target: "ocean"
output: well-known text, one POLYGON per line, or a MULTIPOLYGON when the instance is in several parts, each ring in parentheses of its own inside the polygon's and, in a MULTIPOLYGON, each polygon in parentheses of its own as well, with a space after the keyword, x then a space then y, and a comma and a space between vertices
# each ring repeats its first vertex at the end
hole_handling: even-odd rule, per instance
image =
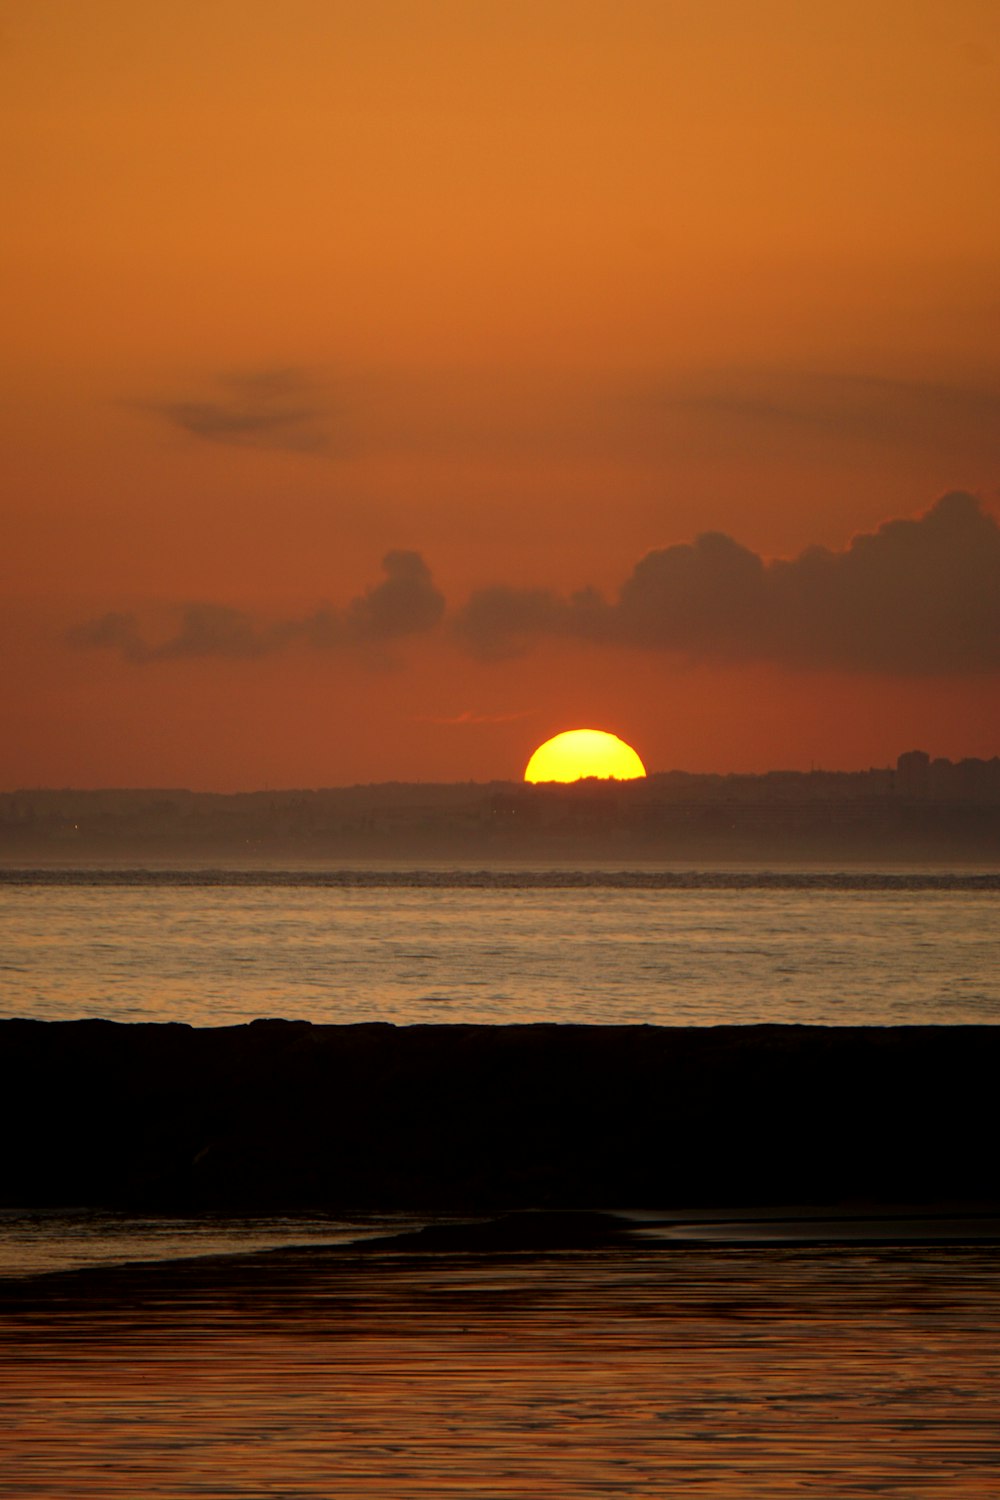
MULTIPOLYGON (((452 1247, 420 1249, 421 1215, 165 1216, 69 1204, 0 1212, 0 1493, 13 1497, 238 1500, 393 1497, 665 1496, 687 1491, 714 1500, 882 1497, 935 1500, 1000 1494, 1000 1225, 993 1214, 868 1213, 856 1208, 620 1215, 614 1243, 483 1249, 458 1217, 452 1247)), ((318 1022, 664 1024, 950 1025, 995 1023, 1000 1013, 1000 875, 954 872, 365 869, 352 871, 9 870, 0 874, 0 1015, 230 1025, 272 1015, 318 1022)))
POLYGON ((349 871, 0 871, 0 1015, 55 1020, 97 1016, 120 1021, 180 1021, 199 1026, 234 1024, 268 1016, 332 1023, 569 1022, 592 1024, 965 1024, 1000 1018, 1000 875, 983 873, 705 872, 586 870, 353 870, 349 871))

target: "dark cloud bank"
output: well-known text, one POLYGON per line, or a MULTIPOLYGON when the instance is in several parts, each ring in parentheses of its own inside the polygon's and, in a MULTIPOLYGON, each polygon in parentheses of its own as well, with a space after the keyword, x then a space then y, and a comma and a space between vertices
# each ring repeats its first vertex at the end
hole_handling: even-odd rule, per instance
MULTIPOLYGON (((892 519, 873 533, 858 535, 843 552, 812 546, 793 559, 767 561, 723 533, 706 532, 690 543, 650 551, 639 561, 613 601, 588 588, 571 595, 500 585, 475 592, 450 620, 452 632, 465 648, 484 659, 510 657, 549 637, 607 646, 672 651, 697 660, 770 662, 789 667, 911 674, 962 674, 995 671, 1000 665, 1000 528, 972 494, 953 491, 918 519, 892 519)), ((341 611, 325 608, 301 619, 263 623, 238 610, 212 603, 188 605, 174 634, 158 644, 147 640, 135 615, 112 613, 78 627, 70 637, 79 646, 117 648, 126 659, 138 663, 198 656, 257 657, 296 641, 320 648, 386 643, 434 629, 444 618, 445 602, 419 553, 394 550, 383 559, 384 579, 341 611)))
POLYGON ((650 551, 640 560, 612 603, 589 589, 566 597, 546 590, 497 587, 475 593, 456 618, 455 628, 476 654, 495 658, 516 653, 544 636, 563 636, 609 645, 668 649, 695 657, 729 661, 768 661, 795 668, 820 667, 901 673, 957 673, 990 670, 1000 667, 1000 529, 972 495, 956 491, 945 496, 921 518, 889 520, 873 534, 858 535, 843 552, 812 546, 793 559, 767 562, 723 533, 708 532, 691 543, 650 551))

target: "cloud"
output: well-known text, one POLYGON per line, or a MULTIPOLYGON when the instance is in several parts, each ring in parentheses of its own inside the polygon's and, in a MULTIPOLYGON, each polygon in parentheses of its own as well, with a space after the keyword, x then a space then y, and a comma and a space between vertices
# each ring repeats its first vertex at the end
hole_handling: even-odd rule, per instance
POLYGON ((593 588, 588 587, 565 597, 545 588, 520 589, 503 584, 476 591, 452 619, 454 633, 474 654, 485 659, 501 659, 522 654, 537 639, 543 636, 566 636, 599 641, 610 636, 613 610, 593 588))
MULTIPOLYGON (((611 601, 590 587, 568 594, 545 588, 522 589, 505 584, 478 590, 450 618, 452 634, 468 652, 485 660, 516 656, 544 639, 562 639, 614 649, 672 652, 694 661, 771 662, 785 667, 919 675, 956 675, 1000 671, 1000 526, 973 495, 956 490, 915 519, 894 519, 854 539, 841 551, 811 546, 792 559, 766 560, 724 533, 708 531, 690 542, 653 550, 641 558, 611 601)), ((68 639, 81 649, 112 649, 136 665, 198 657, 255 659, 297 643, 310 649, 359 649, 374 663, 380 647, 430 633, 445 619, 446 603, 420 553, 393 549, 382 560, 383 578, 339 609, 328 605, 303 616, 267 621, 227 605, 207 602, 186 605, 166 638, 153 637, 134 613, 108 613, 75 627, 68 639)), ((454 722, 478 723, 476 715, 460 715, 454 722)))
POLYGON ((544 637, 566 637, 622 647, 671 650, 695 659, 768 661, 792 667, 917 674, 982 672, 1000 669, 1000 527, 971 494, 953 491, 920 518, 890 520, 873 533, 856 536, 842 552, 812 546, 793 559, 767 561, 722 533, 705 533, 693 542, 651 551, 638 562, 613 603, 588 590, 567 597, 545 590, 496 587, 476 592, 454 620, 457 636, 476 654, 487 659, 517 654, 544 637))
POLYGON ((351 601, 343 612, 327 606, 303 617, 263 622, 247 612, 220 603, 206 602, 191 603, 181 608, 175 629, 165 639, 149 639, 135 613, 110 612, 75 627, 66 634, 69 643, 81 649, 114 649, 129 663, 140 664, 199 657, 252 659, 271 654, 298 640, 316 649, 387 644, 434 629, 444 615, 445 601, 421 555, 413 551, 393 550, 382 559, 384 579, 351 601))
POLYGON ((216 382, 218 389, 210 398, 202 396, 147 403, 145 408, 165 419, 172 426, 192 436, 214 443, 297 452, 322 452, 330 448, 329 415, 316 398, 315 386, 302 372, 284 368, 223 375, 216 382))
POLYGON ((419 716, 414 722, 427 723, 449 727, 462 727, 504 724, 516 722, 535 715, 536 710, 526 710, 502 713, 484 713, 468 710, 455 715, 447 716, 419 716))
POLYGON ((654 461, 685 451, 786 451, 790 444, 811 453, 850 450, 916 453, 942 464, 974 464, 987 471, 1000 460, 1000 383, 983 378, 953 383, 901 379, 887 376, 785 369, 723 368, 693 373, 636 371, 602 378, 582 370, 569 374, 436 369, 420 371, 353 365, 319 377, 290 366, 217 374, 206 386, 170 393, 141 406, 174 429, 208 444, 309 454, 402 454, 421 461, 434 456, 463 454, 560 462, 581 457, 654 461), (327 383, 335 383, 337 399, 333 401, 327 383))
POLYGON ((66 639, 69 644, 83 649, 94 648, 117 649, 126 661, 139 662, 149 659, 147 647, 142 638, 137 617, 133 613, 109 612, 99 617, 76 626, 66 632, 66 639))
POLYGON ((67 635, 70 642, 78 647, 116 648, 125 660, 135 664, 199 657, 221 657, 233 659, 254 659, 275 651, 301 631, 294 622, 278 622, 268 625, 259 624, 247 613, 219 603, 203 602, 189 604, 182 609, 176 631, 165 639, 151 642, 144 637, 137 615, 130 613, 109 613, 72 629, 67 635))
POLYGON ((310 644, 319 647, 350 645, 380 644, 433 629, 445 614, 445 599, 434 584, 429 568, 419 553, 406 550, 392 550, 381 560, 385 579, 351 601, 342 613, 326 606, 305 619, 302 626, 310 644))
POLYGON ((694 429, 710 444, 783 444, 796 439, 811 446, 854 444, 923 453, 958 462, 995 463, 1000 456, 1000 385, 995 381, 948 383, 875 376, 781 370, 730 370, 704 373, 701 377, 633 381, 619 397, 617 409, 637 441, 669 441, 673 447, 694 429))
POLYGON ((350 603, 346 613, 345 624, 348 638, 355 641, 382 641, 431 629, 441 620, 445 609, 445 598, 434 586, 430 571, 420 554, 414 551, 394 550, 386 554, 382 564, 386 578, 350 603))

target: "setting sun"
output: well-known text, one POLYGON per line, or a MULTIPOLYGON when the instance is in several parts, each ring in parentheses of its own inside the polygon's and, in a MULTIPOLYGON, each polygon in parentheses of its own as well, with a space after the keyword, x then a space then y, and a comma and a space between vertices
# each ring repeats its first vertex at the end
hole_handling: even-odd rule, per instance
POLYGON ((525 782, 570 782, 589 777, 605 779, 630 780, 645 777, 646 771, 641 759, 633 748, 612 733, 591 729, 578 729, 557 734, 538 747, 529 760, 524 775, 525 782))

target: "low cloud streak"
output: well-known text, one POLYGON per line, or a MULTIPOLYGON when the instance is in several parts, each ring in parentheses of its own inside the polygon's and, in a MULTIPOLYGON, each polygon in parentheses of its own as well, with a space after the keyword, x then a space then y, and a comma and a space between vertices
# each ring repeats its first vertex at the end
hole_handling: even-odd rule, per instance
POLYGON ((799 370, 710 371, 698 378, 637 382, 631 386, 623 408, 629 412, 634 436, 651 440, 656 432, 676 443, 686 423, 698 422, 711 442, 757 446, 797 438, 808 445, 852 444, 918 451, 954 461, 994 465, 1000 455, 1000 387, 995 380, 953 384, 872 375, 807 372, 799 370))
POLYGON ((350 602, 342 612, 328 605, 304 617, 265 622, 246 612, 221 603, 201 602, 184 605, 175 630, 163 640, 149 640, 134 612, 111 612, 73 628, 68 634, 69 643, 80 648, 116 649, 125 661, 138 665, 173 660, 210 657, 247 660, 263 657, 298 641, 318 649, 387 644, 434 629, 444 614, 445 602, 420 554, 396 549, 383 557, 384 579, 350 602))
POLYGON ((314 385, 304 374, 293 369, 275 369, 219 376, 214 394, 146 403, 147 409, 190 436, 213 443, 304 453, 321 453, 330 449, 329 417, 316 396, 314 385))

